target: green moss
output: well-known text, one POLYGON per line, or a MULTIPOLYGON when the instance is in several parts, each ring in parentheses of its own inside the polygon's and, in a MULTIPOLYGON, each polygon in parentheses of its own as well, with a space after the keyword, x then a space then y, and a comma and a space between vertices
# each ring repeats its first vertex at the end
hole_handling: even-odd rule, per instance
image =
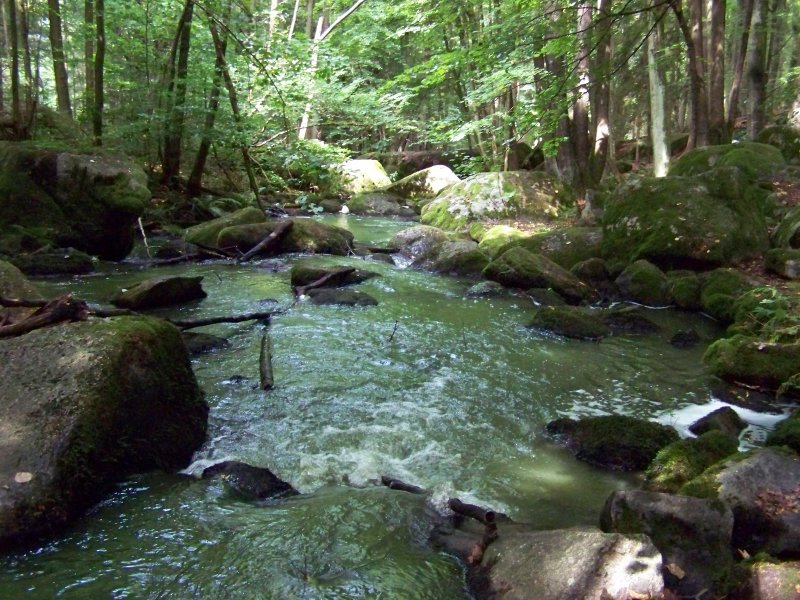
POLYGON ((528 327, 542 330, 566 337, 577 339, 594 341, 602 339, 610 334, 610 329, 600 318, 579 308, 564 306, 544 306, 535 314, 528 327))
POLYGON ((696 148, 686 153, 671 164, 669 172, 670 176, 689 176, 702 174, 716 167, 735 167, 739 169, 750 179, 754 181, 760 177, 769 175, 780 169, 785 164, 785 160, 779 150, 773 146, 765 144, 749 142, 696 148))
POLYGON ((265 222, 266 218, 263 212, 259 209, 255 207, 248 207, 229 214, 189 228, 185 232, 184 237, 187 242, 203 247, 212 248, 218 248, 218 239, 219 233, 224 229, 236 225, 252 224, 265 222))
POLYGON ((569 269, 579 262, 593 258, 599 258, 601 253, 602 231, 600 227, 561 227, 553 230, 535 234, 531 236, 523 236, 508 242, 506 246, 499 249, 498 254, 501 254, 509 248, 517 246, 536 254, 542 254, 565 269, 569 269))
MULTIPOLYGON (((495 257, 508 247, 509 243, 527 238, 527 234, 515 228, 503 225, 499 225, 491 228, 484 232, 480 240, 479 247, 482 251, 492 257, 495 257)), ((475 227, 474 225, 470 230, 470 234, 472 237, 472 231, 475 227)))
POLYGON ((751 454, 744 452, 739 452, 725 458, 709 467, 702 473, 685 484, 678 490, 678 494, 683 495, 702 498, 719 501, 719 494, 720 484, 716 477, 730 465, 746 460, 751 454))
POLYGON ((772 238, 774 245, 779 248, 800 248, 800 206, 797 206, 788 211, 774 232, 772 238))
POLYGON ((627 267, 616 280, 620 293, 627 299, 647 305, 654 306, 670 305, 671 299, 668 294, 667 278, 660 269, 648 261, 644 260, 638 260, 627 267))
POLYGON ((710 272, 703 277, 703 284, 700 298, 703 310, 713 317, 724 322, 733 322, 735 318, 735 302, 738 297, 753 286, 745 276, 735 269, 721 268, 710 272))
POLYGON ((767 260, 766 264, 767 270, 787 279, 800 279, 800 249, 774 248, 767 253, 767 260))
POLYGON ((768 436, 766 442, 766 446, 785 446, 791 448, 796 452, 800 453, 800 411, 796 411, 793 415, 777 424, 774 430, 768 436))
POLYGON ((700 299, 702 285, 697 274, 691 271, 679 270, 666 273, 667 280, 666 285, 666 290, 675 305, 684 310, 699 311, 702 307, 700 299))
POLYGON ((703 473, 707 468, 737 451, 738 445, 735 439, 719 430, 705 433, 697 438, 684 439, 673 443, 659 451, 655 458, 646 471, 647 488, 659 492, 675 493, 688 482, 703 473))
POLYGON ((800 371, 800 343, 771 343, 753 337, 742 335, 717 340, 707 350, 703 359, 713 373, 724 380, 758 386, 776 391, 781 385, 800 371))
POLYGON ((436 227, 448 231, 461 231, 468 229, 469 219, 467 216, 456 213, 451 207, 450 202, 445 199, 438 199, 423 206, 421 210, 420 224, 436 227))
POLYGON ((490 259, 484 252, 477 248, 463 252, 456 252, 445 255, 440 254, 433 260, 433 271, 440 273, 446 273, 468 277, 480 275, 489 263, 490 259))
POLYGON ((469 231, 469 237, 480 244, 486 234, 490 229, 488 225, 482 222, 475 222, 470 226, 469 231))
POLYGON ((793 162, 800 160, 800 131, 792 126, 786 125, 774 125, 765 128, 756 137, 757 142, 774 146, 780 150, 786 161, 793 162))

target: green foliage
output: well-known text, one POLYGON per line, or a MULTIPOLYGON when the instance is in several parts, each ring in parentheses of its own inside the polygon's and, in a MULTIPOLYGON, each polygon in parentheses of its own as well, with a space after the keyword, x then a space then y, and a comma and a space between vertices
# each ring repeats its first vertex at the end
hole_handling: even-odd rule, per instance
MULTIPOLYGON (((349 157, 346 149, 313 140, 298 140, 286 145, 272 145, 258 156, 260 169, 268 175, 264 191, 275 193, 290 188, 301 190, 323 196, 339 194, 342 183, 341 176, 335 168, 349 157)), ((314 201, 306 193, 299 202, 308 204, 314 201)))
POLYGON ((747 333, 758 336, 771 343, 796 341, 800 335, 800 315, 793 300, 772 286, 764 286, 750 290, 741 296, 735 304, 736 320, 734 328, 737 333, 747 333))

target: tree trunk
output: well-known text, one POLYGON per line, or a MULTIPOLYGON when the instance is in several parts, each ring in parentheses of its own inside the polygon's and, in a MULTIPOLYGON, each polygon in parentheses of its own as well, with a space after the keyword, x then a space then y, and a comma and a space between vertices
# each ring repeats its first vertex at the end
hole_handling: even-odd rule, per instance
POLYGON ((596 50, 594 72, 592 78, 595 90, 592 102, 593 114, 593 133, 594 145, 592 161, 592 180, 596 183, 602 180, 606 167, 611 133, 610 118, 610 96, 611 90, 609 70, 612 54, 612 21, 608 14, 611 4, 611 0, 598 0, 598 31, 599 39, 596 50))
POLYGON ((292 16, 287 36, 288 40, 292 40, 295 32, 300 3, 300 0, 295 0, 294 8, 293 9, 292 16))
POLYGON ((307 38, 310 40, 314 40, 315 27, 314 10, 315 4, 315 0, 306 0, 306 15, 305 13, 306 22, 305 29, 307 38))
POLYGON ((589 183, 589 163, 590 153, 589 130, 589 64, 590 42, 589 37, 592 25, 592 12, 588 2, 582 2, 578 8, 578 53, 576 69, 578 78, 578 86, 577 95, 572 107, 572 139, 574 147, 576 170, 574 184, 579 198, 583 197, 589 183))
POLYGON ((0 113, 5 112, 5 80, 4 78, 6 51, 7 53, 6 42, 8 38, 8 33, 6 25, 5 10, 1 2, 0 4, 0 30, 3 34, 0 38, 0 113))
POLYGON ((778 100, 775 93, 777 86, 780 72, 781 56, 783 47, 786 42, 785 36, 786 28, 786 20, 787 16, 785 12, 786 5, 785 0, 775 0, 771 8, 771 21, 769 41, 769 49, 766 61, 767 85, 772 89, 768 95, 767 102, 771 108, 775 108, 778 100))
POLYGON ((682 8, 682 0, 670 0, 670 5, 675 15, 684 39, 689 69, 691 102, 690 136, 686 149, 708 145, 708 100, 704 77, 704 71, 702 63, 702 43, 698 44, 697 40, 702 41, 702 24, 695 23, 696 18, 702 20, 702 0, 692 0, 694 6, 700 4, 700 14, 693 18, 690 24, 682 8))
POLYGON ((34 98, 36 86, 36 80, 34 76, 32 56, 30 48, 30 42, 28 12, 26 0, 18 0, 17 8, 18 30, 23 53, 23 63, 25 76, 24 99, 24 109, 25 117, 30 120, 34 106, 34 98))
POLYGON ((727 142, 729 138, 725 121, 724 99, 725 93, 724 85, 725 79, 725 30, 726 0, 710 0, 710 30, 708 38, 708 55, 706 59, 709 69, 709 112, 710 142, 714 144, 727 142))
POLYGON ((23 128, 21 104, 21 93, 19 55, 19 38, 17 24, 16 0, 5 0, 6 13, 5 16, 5 22, 7 26, 10 59, 11 63, 10 68, 12 104, 12 118, 14 130, 14 134, 16 138, 22 137, 23 128))
POLYGON ((737 44, 728 96, 727 117, 727 123, 728 131, 732 133, 736 124, 736 120, 739 114, 739 104, 747 55, 748 55, 754 0, 739 0, 739 10, 741 17, 741 34, 737 44))
POLYGON ((766 95, 766 86, 767 16, 767 7, 766 0, 753 0, 753 12, 751 24, 751 38, 749 46, 746 69, 748 89, 748 114, 747 133, 748 139, 753 140, 764 126, 765 118, 764 102, 766 95))
POLYGON ((92 114, 94 107, 95 88, 94 73, 94 49, 95 27, 94 0, 85 0, 84 5, 84 69, 85 73, 84 104, 84 110, 86 114, 92 114))
POLYGON ((94 85, 95 89, 92 116, 94 145, 98 146, 102 145, 103 116, 104 104, 104 62, 106 42, 105 37, 104 0, 95 0, 96 51, 94 61, 94 85))
POLYGON ((665 103, 664 80, 658 65, 657 54, 660 49, 660 31, 657 25, 655 13, 652 13, 653 28, 647 40, 647 62, 650 96, 651 132, 651 139, 654 153, 653 168, 655 177, 664 177, 667 173, 669 161, 669 149, 666 138, 665 117, 665 103))
POLYGON ((319 52, 319 44, 322 38, 322 30, 324 22, 324 17, 319 17, 312 44, 310 64, 309 66, 310 78, 308 97, 301 120, 298 132, 298 139, 302 140, 308 137, 313 138, 313 132, 309 136, 309 123, 314 100, 316 93, 314 80, 318 64, 319 52))
POLYGON ((279 0, 271 0, 269 15, 268 26, 267 51, 269 54, 271 51, 273 40, 275 34, 278 12, 279 0))
POLYGON ((173 91, 173 99, 170 109, 164 139, 162 170, 162 183, 168 186, 173 186, 180 170, 187 86, 188 61, 190 47, 194 0, 187 0, 178 25, 178 36, 179 41, 173 91))
POLYGON ((71 117, 71 107, 70 102, 68 80, 63 43, 61 12, 59 0, 48 0, 49 37, 50 41, 53 60, 57 100, 58 111, 71 117))

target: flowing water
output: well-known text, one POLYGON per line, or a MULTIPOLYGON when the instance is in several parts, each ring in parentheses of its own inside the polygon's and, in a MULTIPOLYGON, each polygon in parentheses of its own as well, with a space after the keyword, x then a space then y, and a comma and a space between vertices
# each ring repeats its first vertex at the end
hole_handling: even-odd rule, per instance
MULTIPOLYGON (((153 473, 132 478, 60 538, 34 550, 0 558, 0 598, 370 598, 442 600, 468 598, 459 563, 425 545, 431 526, 449 496, 481 504, 543 529, 596 523, 602 502, 612 490, 637 484, 633 477, 596 470, 580 463, 542 436, 543 426, 555 417, 620 413, 651 418, 682 428, 709 409, 711 378, 700 361, 704 348, 676 350, 667 341, 676 330, 692 325, 708 340, 719 334, 709 320, 670 311, 650 311, 663 330, 652 335, 611 337, 599 343, 571 341, 540 334, 523 327, 534 307, 522 299, 465 299, 468 282, 354 258, 318 257, 256 261, 245 265, 210 264, 163 267, 157 273, 203 275, 207 300, 163 314, 188 317, 227 315, 292 304, 287 267, 295 260, 368 268, 382 275, 357 286, 380 301, 376 308, 314 306, 303 301, 271 321, 276 389, 258 391, 258 349, 263 326, 249 323, 208 326, 205 331, 228 337, 232 347, 193 359, 193 366, 211 408, 209 439, 196 456, 195 470, 226 457, 268 467, 303 493, 295 498, 259 505, 233 497, 219 482, 153 473), (429 488, 431 499, 389 490, 375 484, 383 474, 429 488)), ((48 295, 70 291, 91 301, 105 301, 113 292, 156 274, 128 264, 104 268, 99 274, 74 280, 47 280, 41 285, 48 295)), ((386 220, 337 217, 326 220, 350 228, 362 243, 382 243, 409 223, 386 220)))

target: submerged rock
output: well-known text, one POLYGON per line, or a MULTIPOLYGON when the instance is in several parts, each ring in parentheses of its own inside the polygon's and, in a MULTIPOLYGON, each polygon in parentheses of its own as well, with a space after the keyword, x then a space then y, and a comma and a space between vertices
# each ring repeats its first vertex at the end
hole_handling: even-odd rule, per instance
POLYGON ((281 496, 294 495, 298 493, 290 484, 280 479, 267 468, 257 467, 238 461, 224 461, 205 468, 202 473, 203 478, 219 477, 226 485, 238 495, 247 500, 261 500, 281 496))
POLYGON ((184 331, 182 336, 187 349, 191 355, 195 355, 207 353, 220 349, 229 348, 230 342, 225 338, 220 337, 204 333, 200 333, 184 331))
MULTIPOLYGON (((325 276, 330 275, 340 270, 342 267, 322 267, 304 262, 298 262, 291 268, 290 279, 292 287, 304 286, 314 282, 325 276)), ((375 272, 357 269, 342 275, 326 286, 329 287, 357 284, 381 275, 375 272)))
POLYGON ((131 474, 156 469, 175 470, 184 468, 205 438, 208 409, 189 363, 188 355, 178 330, 165 321, 143 317, 119 317, 66 324, 39 330, 0 343, 0 427, 6 433, 0 441, 0 548, 6 549, 58 531, 101 498, 113 484, 131 474))
POLYGON ((196 277, 157 277, 142 282, 122 292, 113 299, 112 303, 119 307, 135 310, 146 310, 177 305, 205 298, 207 294, 201 287, 202 276, 196 277))
POLYGON ((491 281, 483 281, 472 286, 464 293, 467 298, 487 298, 504 297, 509 295, 509 291, 499 283, 491 281))
POLYGON ((610 329, 614 334, 648 334, 657 332, 661 329, 657 324, 643 315, 637 307, 632 307, 628 306, 622 308, 608 309, 600 313, 600 318, 610 329))
POLYGON ((318 288, 307 291, 312 303, 318 305, 334 305, 357 306, 374 306, 378 305, 378 301, 367 293, 361 291, 329 288, 318 288))
POLYGON ((604 531, 628 534, 646 534, 661 553, 665 567, 664 573, 667 586, 681 597, 703 597, 707 591, 713 590, 715 595, 725 595, 732 585, 734 564, 731 546, 733 523, 733 515, 730 509, 710 500, 652 492, 628 490, 613 492, 606 502, 601 517, 601 527, 604 531))
POLYGON ((94 272, 94 262, 88 254, 72 248, 64 248, 27 254, 17 254, 8 259, 26 275, 79 275, 94 272))
POLYGON ((684 329, 676 332, 670 339, 670 344, 677 348, 690 348, 698 345, 702 341, 696 330, 692 329, 684 329))
POLYGON ((350 213, 359 215, 382 216, 394 216, 413 217, 417 215, 415 210, 403 205, 403 199, 395 194, 383 191, 372 191, 359 193, 349 200, 346 205, 350 213))
POLYGON ((433 249, 443 242, 447 241, 451 238, 447 233, 435 227, 422 225, 409 228, 401 231, 396 234, 389 243, 389 246, 397 249, 399 253, 408 258, 415 260, 426 257, 433 249))
POLYGON ((611 332, 610 328, 596 315, 576 307, 560 306, 544 306, 537 311, 528 326, 529 327, 545 331, 569 338, 592 341, 596 341, 608 336, 611 332))
POLYGON ((678 433, 671 427, 644 420, 622 415, 607 415, 609 416, 588 417, 577 421, 569 418, 560 418, 547 424, 546 430, 574 452, 577 458, 599 467, 623 471, 635 471, 645 469, 655 457, 659 450, 679 439, 678 433))

